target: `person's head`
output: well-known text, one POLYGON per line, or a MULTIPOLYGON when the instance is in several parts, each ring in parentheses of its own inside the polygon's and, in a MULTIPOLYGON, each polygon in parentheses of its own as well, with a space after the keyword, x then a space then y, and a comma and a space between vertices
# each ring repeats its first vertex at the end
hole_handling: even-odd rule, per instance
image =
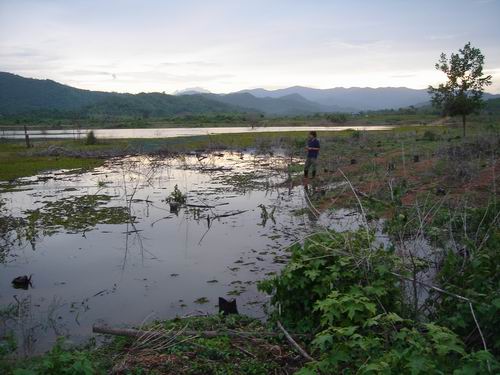
POLYGON ((316 138, 317 136, 317 135, 316 131, 310 131, 309 134, 309 138, 316 138))

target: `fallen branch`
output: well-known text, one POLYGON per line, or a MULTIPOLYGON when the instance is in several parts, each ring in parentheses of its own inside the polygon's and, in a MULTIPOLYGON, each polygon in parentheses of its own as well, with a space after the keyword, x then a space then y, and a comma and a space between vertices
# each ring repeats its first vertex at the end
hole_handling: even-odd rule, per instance
POLYGON ((238 215, 246 212, 249 210, 240 210, 238 211, 232 212, 224 214, 217 215, 211 218, 212 219, 214 219, 228 217, 238 215))
POLYGON ((219 167, 215 167, 213 168, 201 168, 201 171, 204 172, 221 171, 231 171, 232 169, 233 168, 219 167))
POLYGON ((277 321, 277 324, 280 329, 283 333, 290 344, 298 350, 303 357, 310 361, 315 361, 304 349, 297 344, 297 343, 285 329, 280 322, 281 321, 277 321))
POLYGON ((241 347, 233 343, 231 343, 231 345, 245 354, 255 359, 257 358, 257 356, 241 347))
POLYGON ((203 205, 189 204, 184 205, 187 207, 196 208, 214 208, 217 206, 207 205, 203 205))
MULTIPOLYGON (((151 338, 156 337, 167 337, 171 335, 165 335, 165 332, 152 331, 124 328, 114 328, 103 326, 93 326, 92 329, 93 333, 106 334, 118 336, 132 337, 137 338, 144 337, 145 335, 151 338)), ((181 336, 199 336, 207 338, 212 338, 221 336, 236 337, 276 337, 281 334, 274 332, 253 332, 231 331, 198 331, 184 330, 181 336)), ((309 335, 295 335, 303 337, 309 335)))
POLYGON ((375 202, 377 202, 384 205, 384 206, 388 206, 389 204, 386 202, 374 197, 367 194, 357 189, 355 189, 355 192, 359 195, 366 199, 371 200, 375 202))

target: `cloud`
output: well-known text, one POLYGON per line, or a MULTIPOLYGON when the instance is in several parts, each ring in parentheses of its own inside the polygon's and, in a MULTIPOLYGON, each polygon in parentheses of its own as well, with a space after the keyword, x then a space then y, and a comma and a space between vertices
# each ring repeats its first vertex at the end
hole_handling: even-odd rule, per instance
POLYGON ((163 62, 157 65, 164 66, 175 66, 177 67, 182 66, 189 66, 210 67, 214 67, 220 65, 220 64, 214 62, 200 61, 183 61, 179 62, 163 62))
POLYGON ((35 59, 41 62, 49 62, 56 61, 60 60, 60 56, 56 54, 42 50, 34 48, 26 47, 17 47, 1 46, 0 44, 0 58, 7 60, 24 61, 29 58, 30 59, 35 59))
POLYGON ((202 74, 189 73, 187 74, 175 74, 163 72, 155 70, 150 70, 148 71, 138 71, 120 72, 120 79, 132 81, 151 80, 160 80, 164 82, 173 82, 190 84, 200 82, 206 82, 236 77, 232 74, 220 73, 208 74, 210 73, 202 74))
POLYGON ((348 40, 338 40, 328 43, 331 47, 339 47, 349 49, 369 49, 382 48, 386 48, 390 46, 389 40, 379 39, 352 39, 348 40))
POLYGON ((415 73, 409 73, 407 74, 394 74, 389 76, 389 77, 394 78, 408 78, 415 77, 418 75, 415 73))
POLYGON ((61 71, 62 74, 67 74, 71 76, 83 76, 81 77, 89 76, 93 76, 97 75, 104 76, 114 76, 114 73, 105 71, 98 71, 90 70, 81 69, 77 70, 61 71))

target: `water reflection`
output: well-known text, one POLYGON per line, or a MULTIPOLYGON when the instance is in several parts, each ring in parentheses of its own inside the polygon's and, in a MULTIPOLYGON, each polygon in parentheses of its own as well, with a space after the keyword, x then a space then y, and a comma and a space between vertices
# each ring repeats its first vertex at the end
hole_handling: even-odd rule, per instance
MULTIPOLYGON (((194 128, 158 128, 138 129, 82 129, 60 130, 30 130, 29 135, 31 139, 50 138, 81 139, 91 130, 93 131, 97 138, 104 139, 148 138, 166 138, 190 136, 220 134, 252 133, 271 132, 309 131, 313 130, 320 131, 340 131, 348 129, 363 131, 390 130, 396 126, 389 126, 373 125, 371 126, 317 126, 313 127, 309 126, 277 127, 259 127, 255 128, 249 127, 216 127, 194 128)), ((25 138, 24 131, 2 130, 1 137, 11 139, 21 139, 25 138)))
MULTIPOLYGON (((92 325, 98 321, 114 325, 136 324, 146 317, 169 318, 198 311, 213 313, 219 296, 237 297, 240 313, 263 318, 262 304, 267 301, 265 296, 257 292, 255 282, 277 271, 283 266, 288 254, 282 249, 311 228, 306 217, 291 215, 290 211, 305 206, 302 188, 281 187, 280 183, 286 180, 289 159, 236 153, 206 155, 203 159, 194 155, 176 159, 133 157, 111 160, 105 166, 85 174, 73 174, 61 171, 23 179, 22 190, 2 194, 12 216, 25 217, 27 210, 42 210, 49 204, 80 197, 105 196, 111 197, 104 207, 122 207, 128 211, 130 220, 119 224, 93 224, 82 231, 62 227, 38 229, 32 246, 28 240, 13 244, 0 269, 0 306, 18 306, 17 300, 29 300, 29 319, 5 324, 2 330, 15 329, 21 343, 26 343, 26 354, 45 350, 54 343, 57 335, 68 335, 75 343, 89 337, 92 325), (176 184, 187 196, 187 205, 175 213, 171 212, 166 200, 176 184), (27 290, 12 289, 11 279, 24 274, 33 275, 34 287, 27 290), (207 299, 209 303, 196 303, 207 299)), ((67 214, 61 210, 61 218, 67 214)))
MULTIPOLYGON (((344 184, 320 186, 310 180, 302 186, 292 186, 288 165, 291 157, 230 153, 201 155, 189 155, 174 159, 142 156, 110 160, 106 165, 91 172, 78 174, 61 171, 22 179, 22 189, 1 195, 13 217, 25 217, 27 210, 41 209, 49 204, 71 198, 105 196, 110 197, 104 207, 125 208, 128 219, 117 224, 89 223, 84 231, 66 229, 60 226, 55 230, 38 230, 32 241, 9 242, 10 249, 0 267, 0 306, 4 307, 0 321, 0 336, 11 329, 16 333, 22 349, 19 354, 32 354, 49 348, 60 334, 67 336, 76 343, 89 338, 94 323, 107 323, 114 326, 140 324, 146 317, 164 319, 195 312, 214 313, 219 296, 237 299, 240 313, 260 318, 264 317, 263 307, 268 299, 257 291, 256 282, 279 271, 288 260, 287 246, 317 229, 354 230, 363 227, 364 220, 355 209, 344 209, 320 213, 312 202, 330 189, 344 189, 344 184), (187 197, 187 204, 172 213, 166 200, 176 185, 187 197), (33 287, 26 290, 11 288, 11 280, 20 275, 33 275, 33 287)), ((383 221, 371 222, 379 244, 388 247, 391 242, 382 232, 383 221)))

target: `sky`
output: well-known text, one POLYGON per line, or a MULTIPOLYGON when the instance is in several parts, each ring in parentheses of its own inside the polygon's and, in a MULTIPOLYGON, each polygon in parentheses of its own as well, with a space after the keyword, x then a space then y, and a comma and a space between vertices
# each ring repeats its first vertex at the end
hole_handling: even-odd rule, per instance
POLYGON ((493 75, 493 84, 486 91, 500 94, 500 0, 378 0, 352 1, 320 0, 212 1, 170 0, 0 0, 0 70, 31 78, 50 79, 82 89, 124 92, 172 92, 196 86, 219 93, 255 88, 277 89, 296 85, 320 88, 345 87, 375 87, 402 86, 420 89, 443 82, 446 77, 433 67, 441 54, 456 52, 469 41, 485 55, 485 73, 493 75))

